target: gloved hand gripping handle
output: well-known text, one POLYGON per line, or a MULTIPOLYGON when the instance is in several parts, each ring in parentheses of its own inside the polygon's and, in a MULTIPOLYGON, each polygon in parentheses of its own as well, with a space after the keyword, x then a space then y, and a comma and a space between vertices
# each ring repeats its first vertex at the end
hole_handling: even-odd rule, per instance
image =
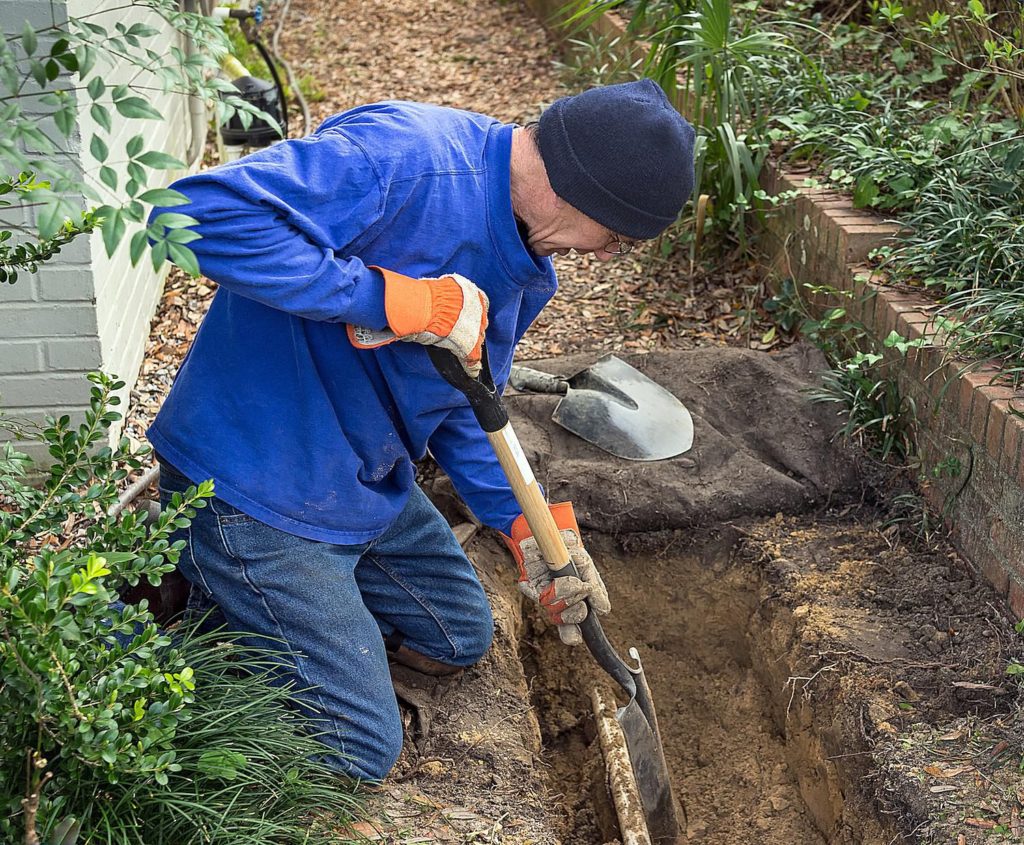
MULTIPOLYGON (((482 369, 478 378, 471 377, 450 351, 428 346, 428 353, 435 367, 446 381, 466 396, 477 419, 492 446, 553 577, 579 576, 541 490, 512 427, 490 371, 486 343, 482 350, 482 369)), ((580 626, 586 645, 597 661, 631 698, 635 698, 654 728, 656 723, 645 682, 637 684, 638 673, 622 660, 608 641, 597 615, 591 608, 580 626)))

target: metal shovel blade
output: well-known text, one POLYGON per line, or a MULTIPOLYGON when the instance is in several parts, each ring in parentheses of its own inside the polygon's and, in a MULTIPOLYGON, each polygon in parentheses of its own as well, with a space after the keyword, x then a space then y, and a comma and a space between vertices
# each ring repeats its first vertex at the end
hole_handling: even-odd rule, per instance
MULTIPOLYGON (((651 700, 642 667, 630 670, 636 679, 637 693, 627 704, 616 711, 616 718, 622 730, 644 812, 649 835, 653 845, 677 845, 685 840, 685 822, 680 805, 676 802, 651 700)), ((631 650, 631 656, 639 663, 635 650, 631 650)))
POLYGON ((678 845, 685 841, 685 810, 675 799, 650 690, 636 648, 629 648, 629 654, 636 666, 630 666, 614 651, 594 613, 590 612, 580 625, 586 645, 597 661, 619 685, 629 698, 627 704, 616 709, 615 718, 621 729, 640 800, 648 834, 652 845, 678 845))
POLYGON ((565 379, 514 365, 508 382, 518 390, 565 394, 551 417, 556 423, 609 453, 628 460, 649 461, 671 458, 690 450, 693 440, 693 422, 689 411, 673 394, 616 356, 608 355, 589 367, 565 379))

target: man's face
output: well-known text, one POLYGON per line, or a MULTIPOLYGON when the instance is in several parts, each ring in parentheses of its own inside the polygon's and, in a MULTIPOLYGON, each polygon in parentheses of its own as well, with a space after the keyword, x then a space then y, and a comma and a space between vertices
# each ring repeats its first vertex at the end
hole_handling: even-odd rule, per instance
POLYGON ((564 203, 558 216, 548 225, 530 233, 529 246, 536 255, 546 257, 554 254, 565 255, 572 251, 581 254, 593 254, 600 262, 608 261, 630 250, 633 244, 632 239, 624 238, 564 203))

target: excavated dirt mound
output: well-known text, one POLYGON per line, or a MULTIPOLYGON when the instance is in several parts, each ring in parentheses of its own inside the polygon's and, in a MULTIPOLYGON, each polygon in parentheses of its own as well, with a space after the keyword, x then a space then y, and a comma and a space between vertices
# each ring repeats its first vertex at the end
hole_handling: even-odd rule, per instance
MULTIPOLYGON (((694 445, 690 451, 674 459, 646 463, 618 459, 553 424, 550 419, 559 397, 510 393, 505 397, 510 416, 537 475, 552 500, 573 499, 582 525, 609 533, 651 531, 708 525, 748 516, 798 512, 824 503, 859 497, 861 489, 853 457, 832 440, 838 426, 833 408, 809 402, 805 392, 811 380, 826 367, 818 351, 800 345, 773 356, 741 349, 705 349, 620 356, 685 403, 694 420, 694 445)), ((528 363, 533 368, 568 376, 594 363, 594 356, 579 355, 528 363)))

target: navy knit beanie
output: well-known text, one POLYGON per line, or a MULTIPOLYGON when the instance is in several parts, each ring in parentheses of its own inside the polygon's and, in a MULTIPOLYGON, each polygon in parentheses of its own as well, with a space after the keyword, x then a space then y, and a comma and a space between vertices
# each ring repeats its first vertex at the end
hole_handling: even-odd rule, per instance
POLYGON ((653 80, 645 80, 597 88, 555 101, 541 116, 536 137, 550 184, 557 195, 584 214, 618 234, 635 239, 655 238, 676 220, 692 191, 694 129, 674 108, 660 87, 653 80))

